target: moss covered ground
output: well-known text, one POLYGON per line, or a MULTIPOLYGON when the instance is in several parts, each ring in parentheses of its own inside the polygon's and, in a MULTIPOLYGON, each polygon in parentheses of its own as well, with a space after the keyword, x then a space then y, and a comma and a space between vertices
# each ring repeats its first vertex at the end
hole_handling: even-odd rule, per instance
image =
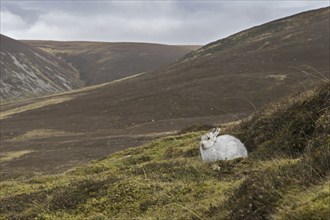
POLYGON ((317 89, 285 99, 261 110, 239 124, 225 127, 225 132, 239 137, 245 144, 249 152, 249 158, 207 163, 200 161, 198 145, 200 137, 208 126, 194 126, 191 131, 187 129, 179 134, 157 140, 142 146, 125 150, 57 175, 43 175, 2 180, 0 184, 0 219, 328 219, 330 212, 330 138, 329 134, 330 114, 330 84, 323 84, 317 89))

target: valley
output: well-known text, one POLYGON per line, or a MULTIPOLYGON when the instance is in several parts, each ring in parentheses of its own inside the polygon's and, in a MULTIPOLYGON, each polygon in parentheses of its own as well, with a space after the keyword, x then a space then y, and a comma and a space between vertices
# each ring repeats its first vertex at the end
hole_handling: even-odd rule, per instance
POLYGON ((45 41, 22 41, 25 43, 43 50, 60 58, 66 62, 71 64, 79 71, 81 80, 85 82, 86 85, 94 85, 108 82, 137 74, 154 70, 158 70, 174 62, 186 54, 201 47, 196 45, 183 45, 179 46, 173 45, 168 45, 145 43, 119 43, 97 42, 67 42, 45 41))
MULTIPOLYGON (((18 170, 18 174, 26 171, 41 172, 52 172, 66 169, 129 147, 133 147, 165 135, 174 133, 186 127, 207 124, 216 125, 241 119, 272 102, 288 95, 307 90, 329 80, 329 40, 329 8, 306 12, 249 29, 224 39, 214 42, 186 55, 175 63, 160 70, 134 75, 115 81, 55 95, 35 98, 1 104, 1 129, 0 133, 2 154, 27 150, 31 152, 13 160, 1 162, 3 176, 18 170)), ((42 48, 43 42, 31 42, 42 48)), ((55 42, 53 46, 59 47, 60 43, 55 42)))

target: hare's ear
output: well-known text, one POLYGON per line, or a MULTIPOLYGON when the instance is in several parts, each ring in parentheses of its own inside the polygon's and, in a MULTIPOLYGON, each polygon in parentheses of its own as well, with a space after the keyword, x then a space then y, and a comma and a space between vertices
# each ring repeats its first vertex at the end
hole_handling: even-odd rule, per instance
POLYGON ((216 132, 216 128, 211 128, 213 129, 209 130, 209 133, 215 133, 216 132))
POLYGON ((220 132, 222 130, 219 128, 215 128, 213 133, 214 133, 215 138, 220 132))

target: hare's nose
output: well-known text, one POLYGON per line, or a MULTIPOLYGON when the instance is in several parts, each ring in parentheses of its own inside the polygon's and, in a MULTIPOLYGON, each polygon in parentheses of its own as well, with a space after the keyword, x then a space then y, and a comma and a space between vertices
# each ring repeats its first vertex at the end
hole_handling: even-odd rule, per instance
POLYGON ((203 143, 201 143, 201 147, 204 148, 205 146, 205 144, 203 143))

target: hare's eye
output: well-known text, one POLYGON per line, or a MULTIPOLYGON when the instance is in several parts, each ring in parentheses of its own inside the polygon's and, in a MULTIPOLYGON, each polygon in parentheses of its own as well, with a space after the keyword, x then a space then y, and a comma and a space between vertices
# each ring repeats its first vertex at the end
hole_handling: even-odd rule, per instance
POLYGON ((207 140, 210 140, 210 137, 207 137, 207 140))

